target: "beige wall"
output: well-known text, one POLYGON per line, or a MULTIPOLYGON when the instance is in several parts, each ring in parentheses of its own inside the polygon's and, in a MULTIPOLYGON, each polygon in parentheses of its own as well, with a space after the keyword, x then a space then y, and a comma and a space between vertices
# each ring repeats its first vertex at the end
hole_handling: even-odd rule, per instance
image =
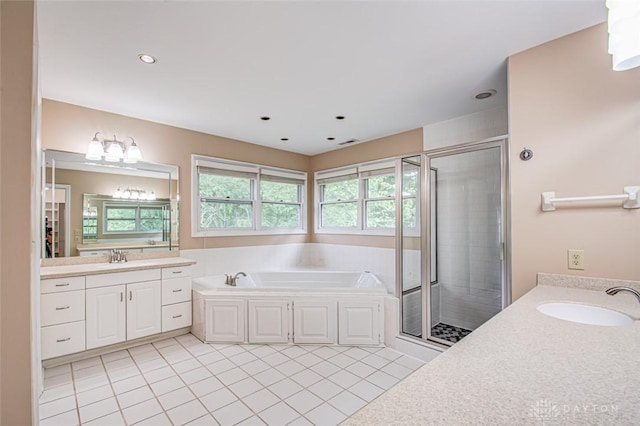
MULTIPOLYGON (((422 129, 420 128, 360 144, 321 154, 311 157, 310 170, 310 177, 316 171, 329 169, 359 163, 408 154, 418 153, 422 151, 423 137, 422 129)), ((317 243, 342 244, 389 248, 395 247, 395 237, 387 236, 343 235, 321 234, 315 234, 312 229, 311 241, 317 243)), ((313 223, 313 208, 309 208, 309 223, 313 223)), ((310 188, 310 200, 313 200, 313 188, 310 188)))
POLYGON ((512 196, 513 298, 517 298, 534 286, 536 272, 566 273, 579 275, 639 280, 640 276, 640 210, 623 210, 618 203, 604 203, 592 208, 562 207, 554 212, 540 212, 540 194, 544 191, 555 191, 558 196, 572 196, 622 193, 622 186, 640 184, 640 69, 621 72, 611 71, 611 57, 607 53, 607 33, 605 23, 514 55, 509 60, 509 90, 512 196), (567 252, 568 248, 585 249, 585 271, 567 270, 567 252), (534 151, 533 160, 524 163, 517 156, 524 146, 534 151))
POLYGON ((32 421, 31 392, 31 321, 30 317, 31 307, 30 291, 31 281, 31 261, 34 236, 31 221, 31 196, 35 187, 32 171, 32 113, 34 106, 34 96, 32 79, 34 33, 34 3, 26 1, 1 1, 0 6, 0 94, 0 266, 0 425, 30 425, 32 421))
MULTIPOLYGON (((307 171, 311 180, 314 171, 406 154, 420 152, 422 148, 422 128, 329 152, 311 157, 169 126, 50 100, 43 100, 42 132, 44 148, 76 152, 84 152, 91 137, 97 131, 122 137, 131 135, 136 139, 146 161, 178 165, 180 169, 180 247, 184 249, 226 247, 303 242, 310 241, 309 235, 293 235, 195 238, 191 237, 190 211, 191 207, 190 154, 199 154, 307 171)), ((394 237, 363 236, 313 235, 313 203, 309 203, 308 224, 311 241, 318 242, 386 247, 394 247, 394 237)), ((308 198, 313 201, 313 185, 309 185, 308 198)))
POLYGON ((309 156, 275 149, 128 117, 50 100, 43 100, 42 132, 42 147, 74 152, 84 152, 95 131, 99 131, 107 135, 114 134, 119 137, 130 136, 134 137, 143 154, 145 161, 177 165, 180 169, 180 248, 188 249, 275 244, 307 241, 307 235, 259 236, 199 238, 191 238, 191 154, 199 154, 298 170, 307 171, 309 167, 309 156))

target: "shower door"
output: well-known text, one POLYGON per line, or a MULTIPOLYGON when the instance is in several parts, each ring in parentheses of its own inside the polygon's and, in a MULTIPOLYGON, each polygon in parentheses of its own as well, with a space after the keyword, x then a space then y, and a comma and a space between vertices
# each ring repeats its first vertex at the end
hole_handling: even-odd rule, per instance
POLYGON ((401 314, 402 334, 447 345, 455 343, 503 309, 510 301, 506 283, 505 240, 505 202, 506 186, 505 141, 499 140, 448 150, 440 150, 404 159, 401 163, 401 188, 402 206, 399 210, 398 262, 401 299, 401 314))

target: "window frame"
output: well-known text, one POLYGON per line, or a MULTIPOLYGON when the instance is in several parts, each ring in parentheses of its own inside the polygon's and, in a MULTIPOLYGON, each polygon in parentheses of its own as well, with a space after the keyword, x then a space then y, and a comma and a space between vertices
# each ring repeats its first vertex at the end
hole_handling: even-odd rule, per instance
MULTIPOLYGON (((118 235, 148 235, 161 234, 165 231, 163 229, 150 231, 144 231, 140 229, 141 223, 141 209, 157 209, 163 214, 163 207, 157 204, 142 204, 138 202, 137 204, 131 204, 130 202, 124 203, 119 203, 114 201, 104 202, 102 207, 103 211, 102 230, 102 234, 111 236, 118 235), (132 231, 112 231, 108 230, 108 225, 109 221, 108 214, 109 209, 135 209, 135 218, 131 219, 123 219, 126 220, 133 220, 136 229, 132 231)), ((159 220, 164 224, 164 213, 159 220)), ((115 220, 124 220, 122 219, 112 219, 115 220)))
POLYGON ((394 158, 354 165, 336 169, 323 170, 315 172, 314 187, 315 234, 349 234, 391 236, 395 235, 396 200, 397 182, 396 172, 398 160, 394 158), (322 206, 329 204, 346 203, 355 201, 357 206, 357 221, 355 227, 327 227, 322 224, 322 206), (367 201, 381 201, 390 200, 394 205, 394 227, 367 227, 367 201), (358 182, 358 195, 356 199, 333 201, 324 201, 324 185, 333 182, 339 182, 356 178, 358 182), (390 197, 374 197, 368 198, 368 181, 371 177, 389 175, 394 176, 394 190, 390 197))
POLYGON ((235 236, 254 235, 303 234, 307 234, 307 173, 301 171, 279 168, 257 164, 233 161, 193 154, 192 163, 191 233, 193 237, 235 236), (199 192, 199 167, 219 170, 221 175, 227 173, 231 175, 237 172, 253 175, 250 182, 250 199, 229 199, 215 197, 202 197, 199 192), (252 227, 220 228, 201 228, 201 203, 203 198, 207 198, 219 202, 235 202, 239 204, 250 204, 252 208, 252 227), (269 227, 263 226, 263 204, 272 204, 293 205, 298 207, 299 217, 299 227, 269 227), (261 181, 268 181, 298 184, 298 202, 286 201, 262 201, 261 181))

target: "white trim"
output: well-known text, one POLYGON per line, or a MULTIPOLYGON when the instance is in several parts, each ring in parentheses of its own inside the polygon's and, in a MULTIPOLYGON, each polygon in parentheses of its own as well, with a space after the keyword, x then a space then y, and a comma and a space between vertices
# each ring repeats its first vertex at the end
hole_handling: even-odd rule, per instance
POLYGON ((387 198, 367 198, 365 180, 375 175, 371 172, 389 170, 389 173, 380 174, 380 176, 388 174, 393 176, 397 187, 396 169, 398 156, 339 168, 316 171, 314 175, 314 233, 319 234, 336 234, 382 236, 395 236, 395 227, 389 228, 371 228, 366 226, 366 201, 392 200, 396 205, 394 196, 387 198), (355 227, 323 227, 321 220, 321 206, 348 202, 355 202, 357 206, 357 219, 355 227), (322 195, 321 186, 332 182, 325 182, 330 179, 338 181, 339 177, 351 178, 344 180, 358 179, 358 197, 350 200, 330 201, 322 201, 322 195))
POLYGON ((358 171, 359 173, 376 170, 393 168, 395 171, 396 162, 394 158, 393 160, 389 160, 372 162, 363 164, 358 166, 358 171))
POLYGON ((357 167, 342 167, 344 168, 329 169, 322 171, 316 171, 314 175, 315 180, 325 179, 350 175, 359 173, 357 167))
POLYGON ((194 154, 191 158, 195 158, 195 165, 204 167, 221 169, 249 173, 253 173, 257 174, 259 170, 258 166, 252 165, 247 164, 249 163, 240 163, 217 159, 218 158, 211 158, 205 159, 204 157, 198 156, 194 154))
POLYGON ((307 180, 307 173, 303 172, 291 171, 282 169, 265 167, 260 167, 259 174, 262 175, 281 177, 297 180, 307 180))
MULTIPOLYGON (((262 235, 294 235, 307 233, 307 194, 308 186, 307 173, 301 171, 214 158, 195 154, 191 154, 191 237, 241 236, 262 235), (206 167, 218 169, 255 173, 257 175, 253 178, 251 200, 237 200, 238 202, 243 201, 251 204, 253 213, 253 222, 251 228, 237 229, 200 229, 199 206, 201 198, 198 186, 198 167, 206 167), (302 188, 300 192, 300 201, 296 203, 284 203, 300 207, 300 228, 262 228, 262 202, 260 198, 260 178, 262 174, 269 176, 275 176, 298 181, 302 188)), ((266 204, 271 203, 266 200, 266 204)))

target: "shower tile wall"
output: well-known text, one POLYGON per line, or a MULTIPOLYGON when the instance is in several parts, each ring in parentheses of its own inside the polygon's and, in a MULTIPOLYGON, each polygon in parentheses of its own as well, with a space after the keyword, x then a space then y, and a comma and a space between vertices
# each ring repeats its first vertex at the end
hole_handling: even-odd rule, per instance
POLYGON ((431 164, 438 168, 438 221, 437 225, 438 251, 438 282, 440 286, 440 322, 473 330, 501 310, 501 245, 497 234, 487 230, 499 228, 500 214, 500 158, 498 149, 492 149, 434 159, 431 164))

